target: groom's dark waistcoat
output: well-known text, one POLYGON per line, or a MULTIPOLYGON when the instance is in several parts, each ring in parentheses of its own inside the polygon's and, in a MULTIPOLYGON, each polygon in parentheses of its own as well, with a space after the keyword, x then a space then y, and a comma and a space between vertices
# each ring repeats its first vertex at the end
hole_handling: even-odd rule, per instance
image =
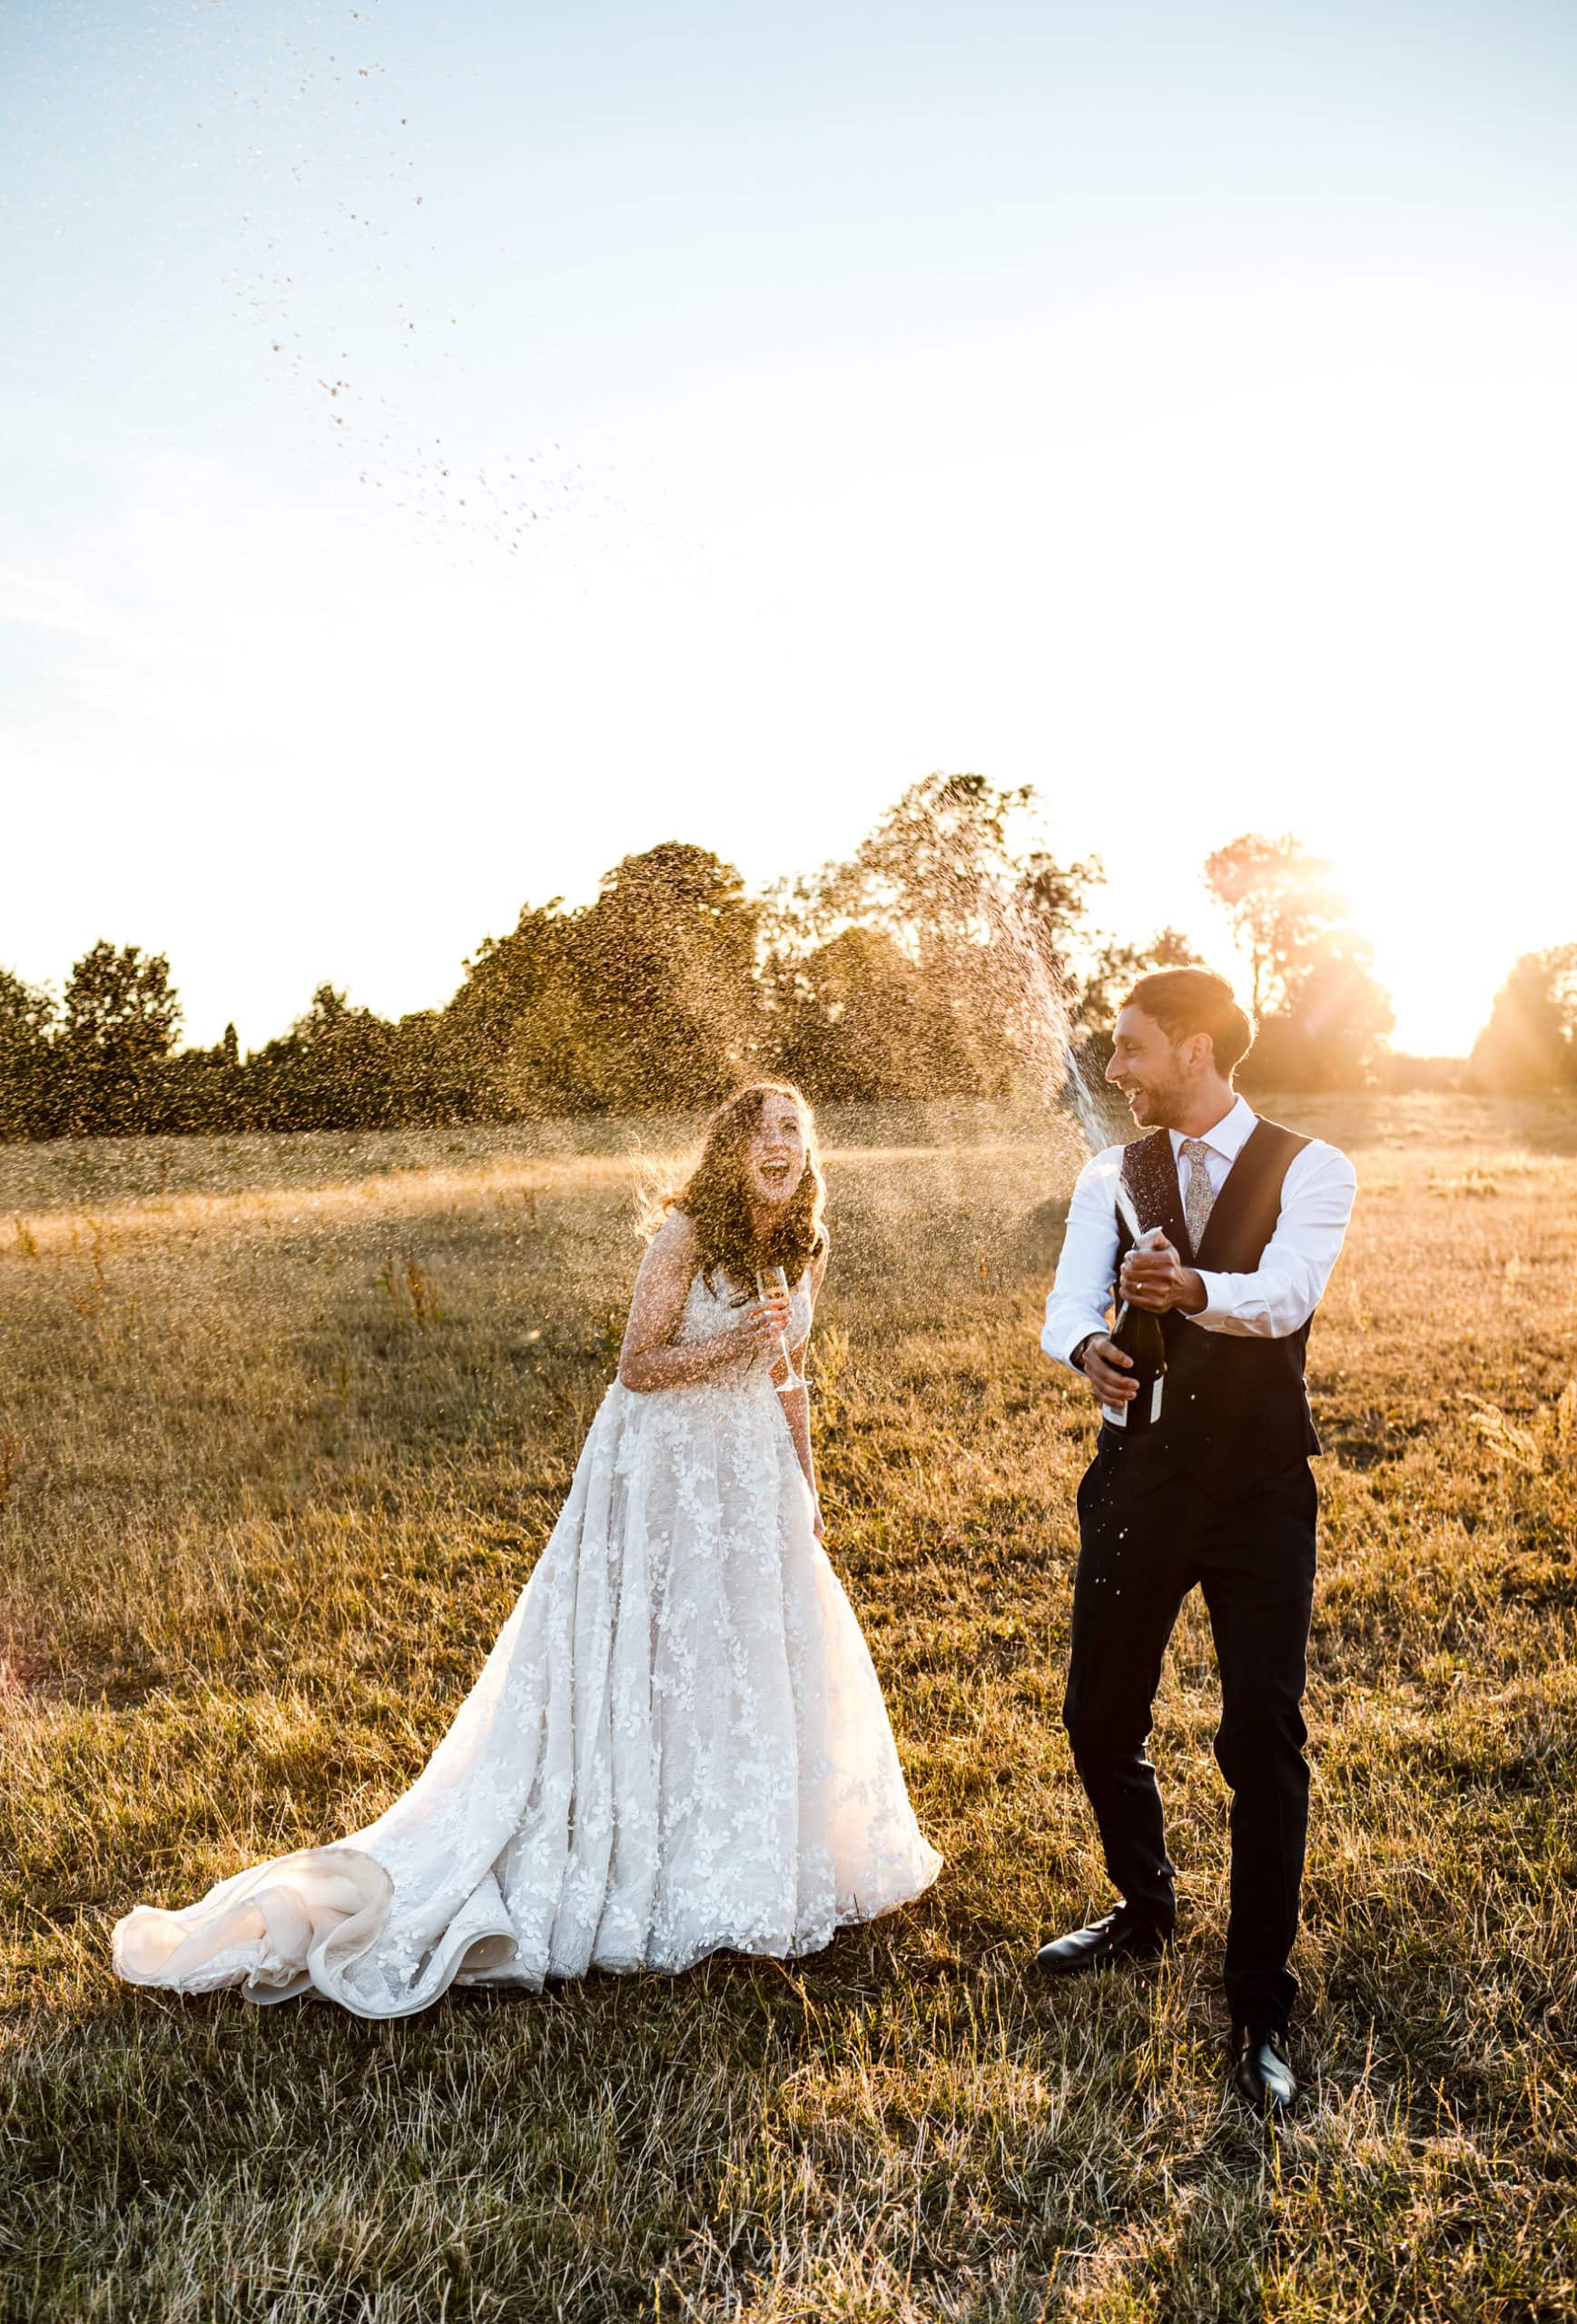
MULTIPOLYGON (((1212 1493, 1235 1496, 1320 1450, 1304 1385, 1308 1323, 1286 1338, 1249 1336, 1208 1330, 1175 1310, 1159 1318, 1168 1356, 1160 1424, 1134 1437, 1103 1423, 1099 1442, 1130 1489, 1146 1493, 1185 1473, 1212 1493)), ((1276 1226, 1286 1169, 1308 1139, 1261 1118, 1238 1154, 1216 1197, 1197 1253, 1188 1236, 1170 1137, 1165 1128, 1128 1147, 1121 1169, 1143 1229, 1162 1227, 1186 1265, 1214 1272, 1246 1273, 1256 1269, 1276 1226)), ((1134 1240, 1119 1218, 1118 1267, 1134 1240)))

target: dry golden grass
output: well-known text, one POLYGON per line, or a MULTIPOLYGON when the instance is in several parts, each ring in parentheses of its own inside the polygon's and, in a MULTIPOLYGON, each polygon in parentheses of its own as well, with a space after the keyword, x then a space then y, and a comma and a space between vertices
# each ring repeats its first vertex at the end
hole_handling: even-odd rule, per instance
POLYGON ((1162 1976, 1040 1992, 1023 1974, 1034 1942, 1105 1893, 1058 1718, 1087 1403, 1034 1345, 1051 1240, 1036 1206, 1068 1186, 1071 1161, 979 1119, 833 1123, 834 1262, 817 1339, 818 1427, 832 1551, 867 1627, 922 1815, 949 1866, 923 1904, 793 1967, 723 1959, 681 1980, 600 1978, 536 1999, 463 1995, 390 2029, 303 2005, 271 2012, 129 1992, 108 1976, 108 1925, 135 1899, 182 1900, 243 1863, 367 1820, 420 1766, 532 1564, 612 1366, 635 1257, 626 1128, 578 1158, 549 1135, 162 1142, 0 1152, 0 1700, 6 1982, 0 2026, 0 2297, 12 2318, 370 2319, 606 2318, 1236 2319, 1516 2319, 1576 2315, 1577 1563, 1573 1561, 1577 1112, 1420 1100, 1286 1110, 1350 1146, 1362 1176, 1361 1214, 1313 1344, 1326 1510, 1309 1709, 1318 1755, 1303 1973, 1311 2101, 1295 2129, 1270 2142, 1224 2097, 1219 2057, 1225 1800, 1208 1750, 1216 1699, 1206 1626, 1190 1610, 1176 1639, 1155 1738, 1188 1903, 1184 1942, 1162 1976))

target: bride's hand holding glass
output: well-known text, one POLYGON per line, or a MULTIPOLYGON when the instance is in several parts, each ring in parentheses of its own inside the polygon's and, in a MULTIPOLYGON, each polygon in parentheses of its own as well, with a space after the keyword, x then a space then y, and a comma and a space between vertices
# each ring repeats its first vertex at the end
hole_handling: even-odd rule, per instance
POLYGON ((764 1295, 744 1310, 738 1322, 731 1328, 728 1336, 743 1354, 753 1356, 763 1354, 781 1355, 784 1350, 784 1334, 793 1316, 787 1295, 764 1295))
POLYGON ((756 1275, 756 1286, 763 1302, 772 1304, 780 1315, 779 1352, 786 1370, 786 1377, 774 1383, 782 1394, 807 1384, 794 1369, 788 1337, 793 1318, 790 1289, 784 1269, 780 1265, 761 1269, 756 1275))

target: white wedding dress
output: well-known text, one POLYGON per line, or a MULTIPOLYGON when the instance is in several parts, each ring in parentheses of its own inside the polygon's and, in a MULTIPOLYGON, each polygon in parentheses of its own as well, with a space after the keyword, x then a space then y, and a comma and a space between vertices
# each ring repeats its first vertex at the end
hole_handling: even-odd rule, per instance
MULTIPOLYGON (((720 1950, 784 1957, 824 1947, 840 1925, 884 1913, 922 1893, 941 1866, 914 1820, 874 1669, 853 1613, 813 1529, 813 1505, 766 1360, 756 1356, 695 1385, 640 1394, 615 1383, 599 1408, 554 1531, 475 1684, 421 1775, 376 1822, 335 1846, 301 1850, 237 1874, 182 1911, 137 1907, 113 1931, 114 1968, 129 1981, 192 1993, 236 1984, 257 2003, 317 1994, 367 2019, 398 2017, 430 2005, 451 1983, 530 1987, 590 1969, 679 1971, 720 1950)), ((734 1321, 731 1295, 695 1277, 677 1336, 693 1343, 734 1321)), ((794 1339, 810 1328, 810 1294, 803 1280, 794 1294, 794 1339)))

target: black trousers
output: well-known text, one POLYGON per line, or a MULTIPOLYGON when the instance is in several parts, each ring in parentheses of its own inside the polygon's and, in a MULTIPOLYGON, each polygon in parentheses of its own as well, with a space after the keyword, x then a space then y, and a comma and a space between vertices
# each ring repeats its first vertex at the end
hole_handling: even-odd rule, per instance
POLYGON ((1317 1490, 1306 1462, 1237 1495, 1217 1498, 1188 1476, 1142 1496, 1124 1488, 1121 1451, 1099 1450, 1078 1489, 1081 1544, 1075 1585, 1069 1670, 1063 1713, 1079 1773, 1096 1816, 1108 1869, 1130 1917, 1169 1929, 1175 1914, 1174 1869, 1167 1856, 1162 1804, 1147 1746, 1163 1656, 1185 1596, 1198 1583, 1208 1610, 1220 1675, 1223 1710, 1214 1753, 1232 1791, 1230 1904, 1224 1977, 1233 2017, 1286 2020, 1298 1989, 1286 1965, 1296 1935, 1306 1831, 1309 1779, 1301 1709, 1315 1571, 1317 1490))

